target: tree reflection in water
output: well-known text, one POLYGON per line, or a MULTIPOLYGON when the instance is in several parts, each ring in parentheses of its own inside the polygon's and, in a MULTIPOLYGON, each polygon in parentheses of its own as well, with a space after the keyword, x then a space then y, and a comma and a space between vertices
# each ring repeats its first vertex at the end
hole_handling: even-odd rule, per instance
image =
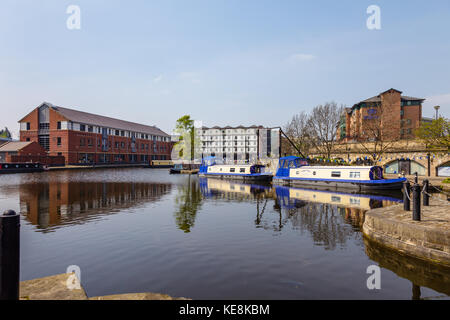
POLYGON ((176 224, 179 229, 184 231, 185 233, 189 233, 194 226, 197 213, 201 208, 202 202, 202 194, 198 184, 198 179, 191 179, 189 175, 189 181, 185 184, 178 186, 178 192, 175 198, 175 202, 176 206, 175 216, 176 224))

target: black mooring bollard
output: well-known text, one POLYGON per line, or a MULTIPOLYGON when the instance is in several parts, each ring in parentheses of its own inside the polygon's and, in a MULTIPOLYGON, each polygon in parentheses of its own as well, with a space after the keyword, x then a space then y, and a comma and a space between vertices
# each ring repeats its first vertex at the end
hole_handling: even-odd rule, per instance
POLYGON ((19 300, 19 281, 20 259, 20 216, 12 210, 4 211, 4 214, 0 216, 0 300, 19 300))
POLYGON ((414 184, 412 188, 413 194, 412 203, 413 201, 413 220, 416 221, 420 221, 421 219, 421 214, 420 209, 421 211, 420 204, 420 200, 421 188, 419 184, 414 184))
POLYGON ((403 196, 404 210, 406 211, 410 211, 410 201, 409 197, 411 188, 410 185, 409 181, 405 181, 404 183, 403 181, 403 196))
POLYGON ((429 187, 429 180, 425 179, 423 182, 423 191, 422 189, 423 195, 423 206, 429 206, 429 195, 428 191, 429 187))

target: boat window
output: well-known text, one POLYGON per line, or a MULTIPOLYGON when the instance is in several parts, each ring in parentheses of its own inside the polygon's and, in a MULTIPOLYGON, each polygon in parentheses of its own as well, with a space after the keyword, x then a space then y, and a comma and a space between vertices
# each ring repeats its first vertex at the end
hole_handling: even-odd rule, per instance
POLYGON ((313 175, 316 175, 316 171, 313 171, 313 175))
POLYGON ((241 172, 245 172, 245 168, 240 168, 240 172, 243 173, 241 172))
POLYGON ((332 196, 331 199, 332 202, 340 202, 341 200, 342 199, 338 196, 332 196))
POLYGON ((360 178, 360 172, 350 172, 350 178, 360 178))
POLYGON ((341 176, 341 172, 339 171, 332 171, 331 174, 332 177, 340 177, 341 176))
POLYGON ((230 168, 230 172, 235 172, 235 168, 230 168))

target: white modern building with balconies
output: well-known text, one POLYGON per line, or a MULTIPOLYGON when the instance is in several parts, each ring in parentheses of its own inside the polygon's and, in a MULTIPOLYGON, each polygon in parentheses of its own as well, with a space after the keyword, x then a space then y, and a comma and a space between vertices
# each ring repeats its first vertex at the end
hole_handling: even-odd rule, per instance
POLYGON ((197 143, 195 149, 196 155, 202 158, 209 156, 213 156, 226 162, 251 162, 266 158, 279 157, 280 151, 280 128, 268 128, 254 125, 249 127, 241 126, 233 127, 229 126, 223 127, 204 127, 196 128, 197 143))

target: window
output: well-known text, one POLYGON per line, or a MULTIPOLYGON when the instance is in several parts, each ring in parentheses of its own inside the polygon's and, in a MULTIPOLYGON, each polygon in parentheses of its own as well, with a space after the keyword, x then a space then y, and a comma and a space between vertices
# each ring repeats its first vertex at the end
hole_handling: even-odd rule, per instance
POLYGON ((339 171, 332 171, 331 173, 331 177, 340 177, 341 176, 341 172, 339 171))
POLYGON ((125 131, 122 130, 121 132, 121 136, 125 136, 125 131))
POLYGON ((57 145, 60 146, 61 146, 61 137, 57 137, 57 145))
POLYGON ((240 168, 240 172, 243 173, 245 173, 245 168, 240 168))
POLYGON ((80 131, 85 131, 85 125, 81 124, 80 125, 80 131))
POLYGON ((230 172, 235 172, 235 168, 230 168, 230 172))
POLYGON ((119 133, 119 130, 115 130, 115 135, 117 136, 121 135, 119 133))
POLYGON ((341 201, 341 197, 337 196, 332 196, 331 199, 332 202, 340 202, 341 201))
POLYGON ((82 138, 80 140, 80 146, 84 146, 85 144, 85 140, 86 139, 82 138))
POLYGON ((39 123, 39 129, 42 130, 48 130, 50 126, 49 127, 49 123, 39 123))
POLYGON ((88 141, 88 146, 91 147, 92 145, 92 140, 90 139, 86 140, 88 141))
POLYGON ((316 175, 316 171, 313 171, 313 175, 316 175))
POLYGON ((124 148, 125 146, 124 142, 121 142, 121 148, 124 148))
POLYGON ((93 127, 92 126, 88 126, 88 132, 93 132, 93 127))
POLYGON ((350 172, 350 178, 360 178, 360 172, 350 172))
POLYGON ((61 123, 59 120, 57 123, 57 129, 60 130, 61 128, 61 123))
POLYGON ((26 138, 26 141, 30 141, 30 138, 26 138))
POLYGON ((26 130, 30 130, 30 122, 27 122, 26 125, 26 130))

